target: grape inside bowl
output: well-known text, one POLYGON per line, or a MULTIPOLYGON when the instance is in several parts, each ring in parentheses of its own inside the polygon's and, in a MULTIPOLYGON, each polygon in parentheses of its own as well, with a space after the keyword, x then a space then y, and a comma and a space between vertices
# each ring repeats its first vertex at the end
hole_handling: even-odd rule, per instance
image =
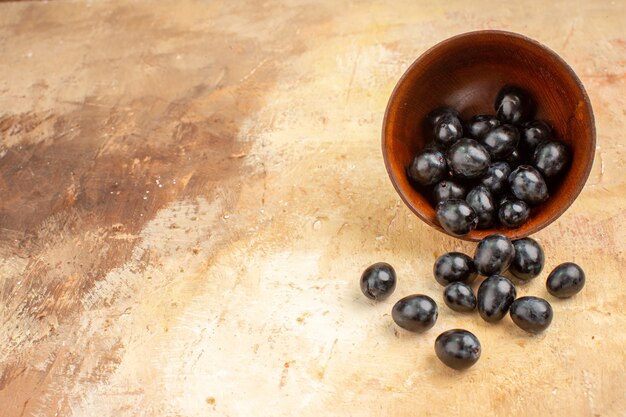
POLYGON ((477 241, 490 234, 499 233, 514 239, 529 236, 550 224, 568 209, 582 190, 591 170, 595 153, 595 126, 591 103, 580 80, 563 59, 543 45, 525 36, 509 32, 489 30, 461 34, 443 41, 426 51, 411 65, 398 82, 388 102, 382 129, 382 152, 387 171, 396 190, 406 205, 422 220, 439 231, 450 234, 440 226, 432 199, 432 187, 414 187, 407 176, 407 170, 416 154, 425 148, 433 139, 432 127, 427 122, 427 115, 435 109, 447 107, 456 109, 464 121, 477 114, 495 114, 494 99, 504 85, 514 85, 527 92, 535 104, 533 119, 542 120, 549 124, 556 139, 564 143, 571 153, 571 162, 561 175, 549 183, 549 199, 533 207, 527 221, 517 228, 511 228, 497 223, 488 228, 473 230, 458 238, 477 241))

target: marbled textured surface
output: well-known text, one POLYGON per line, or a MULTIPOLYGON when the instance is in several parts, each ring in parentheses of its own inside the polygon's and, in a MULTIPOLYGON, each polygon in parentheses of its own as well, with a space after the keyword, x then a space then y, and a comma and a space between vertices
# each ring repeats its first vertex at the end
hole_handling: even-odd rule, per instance
POLYGON ((623 134, 625 130, 626 5, 620 1, 553 1, 548 3, 483 1, 321 2, 207 2, 1 2, 0 6, 0 416, 340 416, 406 416, 419 415, 474 416, 492 415, 621 416, 626 408, 623 379, 626 372, 623 268, 626 230, 623 134), (507 318, 496 326, 446 308, 431 271, 436 256, 453 249, 473 253, 473 245, 440 234, 419 221, 400 202, 387 177, 380 152, 380 132, 385 105, 394 84, 412 60, 433 44, 457 33, 484 28, 509 29, 537 39, 558 52, 578 72, 592 100, 597 121, 598 149, 592 174, 583 193, 564 216, 536 236, 546 251, 546 269, 539 278, 518 288, 518 294, 544 296, 552 302, 555 320, 544 334, 529 337, 507 318), (439 332, 458 327, 469 329, 482 341, 482 359, 461 375, 441 365, 432 347, 439 332), (428 294, 440 303, 440 317, 435 327, 423 335, 410 334, 394 327, 389 311, 398 298, 416 292, 428 294), (363 268, 376 261, 390 261, 398 272, 398 286, 392 298, 375 306, 360 294, 358 280, 363 268), (543 285, 550 269, 564 261, 576 261, 587 271, 587 287, 572 300, 554 300, 543 285))

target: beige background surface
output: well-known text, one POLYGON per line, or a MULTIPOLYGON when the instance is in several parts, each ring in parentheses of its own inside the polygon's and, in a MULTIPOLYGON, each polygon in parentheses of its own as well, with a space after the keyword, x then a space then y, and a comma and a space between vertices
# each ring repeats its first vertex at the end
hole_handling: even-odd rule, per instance
MULTIPOLYGON (((0 416, 429 416, 543 415, 564 416, 625 416, 624 256, 626 89, 626 3, 620 1, 507 2, 485 1, 262 2, 28 2, 0 4, 0 416), (473 247, 427 228, 401 204, 385 173, 379 147, 382 117, 389 94, 406 67, 427 48, 453 34, 483 28, 509 29, 535 38, 555 50, 575 69, 589 92, 597 118, 598 146, 593 172, 582 195, 563 217, 536 236, 545 247, 547 272, 563 261, 576 261, 587 271, 588 287, 571 301, 552 301, 556 319, 545 334, 533 337, 518 330, 508 318, 496 326, 449 310, 441 303, 440 320, 430 332, 418 336, 395 329, 389 314, 394 299, 413 292, 426 293, 441 301, 440 288, 430 274, 435 256, 452 249, 473 251, 473 247), (438 363, 432 345, 441 330, 465 327, 481 338, 482 360, 468 372, 458 374, 438 363), (391 300, 374 306, 361 297, 357 281, 364 266, 381 259, 393 263, 399 274, 399 286, 391 300)), ((518 293, 546 296, 545 273, 518 293)))

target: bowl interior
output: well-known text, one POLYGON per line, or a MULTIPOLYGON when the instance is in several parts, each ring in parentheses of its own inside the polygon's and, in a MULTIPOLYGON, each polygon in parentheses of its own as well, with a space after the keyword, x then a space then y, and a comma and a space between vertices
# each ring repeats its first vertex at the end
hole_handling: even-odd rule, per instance
POLYGON ((591 169, 595 148, 595 130, 591 105, 582 85, 570 67, 553 52, 536 42, 517 34, 497 31, 482 31, 455 36, 433 47, 416 60, 399 81, 389 101, 383 128, 383 154, 390 177, 399 194, 412 211, 432 226, 443 232, 437 221, 434 209, 426 191, 417 191, 409 183, 404 171, 414 156, 433 138, 424 121, 430 111, 439 107, 452 107, 458 110, 464 120, 476 114, 494 114, 494 101, 497 93, 504 84, 513 84, 528 91, 536 103, 535 119, 542 119, 552 126, 555 137, 569 146, 572 152, 572 162, 567 172, 550 187, 550 199, 544 204, 533 209, 529 220, 521 228, 511 229, 500 226, 483 230, 475 230, 461 239, 478 240, 491 233, 501 233, 513 238, 528 236, 552 222, 570 206, 582 189, 591 169))

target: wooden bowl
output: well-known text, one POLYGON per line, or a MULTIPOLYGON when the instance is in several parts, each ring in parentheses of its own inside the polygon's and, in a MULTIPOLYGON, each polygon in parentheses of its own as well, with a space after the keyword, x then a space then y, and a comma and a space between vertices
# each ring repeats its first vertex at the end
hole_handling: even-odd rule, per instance
POLYGON ((582 84, 571 68, 553 51, 533 40, 515 33, 489 30, 466 33, 450 38, 429 49, 412 64, 400 79, 390 98, 383 123, 382 146, 384 161, 392 183, 406 205, 420 218, 434 228, 445 233, 438 223, 429 192, 415 190, 407 179, 406 170, 415 154, 431 141, 432 134, 425 124, 426 115, 435 108, 450 107, 457 109, 464 120, 476 114, 495 114, 494 103, 497 92, 506 84, 516 85, 528 91, 535 101, 537 110, 534 118, 547 121, 552 127, 555 138, 566 143, 572 152, 572 162, 567 171, 550 189, 550 197, 547 202, 532 209, 530 219, 521 227, 513 229, 498 225, 489 229, 475 230, 459 238, 475 242, 492 233, 500 233, 514 239, 530 235, 544 228, 564 213, 580 193, 591 170, 595 151, 595 127, 591 104, 582 84))

